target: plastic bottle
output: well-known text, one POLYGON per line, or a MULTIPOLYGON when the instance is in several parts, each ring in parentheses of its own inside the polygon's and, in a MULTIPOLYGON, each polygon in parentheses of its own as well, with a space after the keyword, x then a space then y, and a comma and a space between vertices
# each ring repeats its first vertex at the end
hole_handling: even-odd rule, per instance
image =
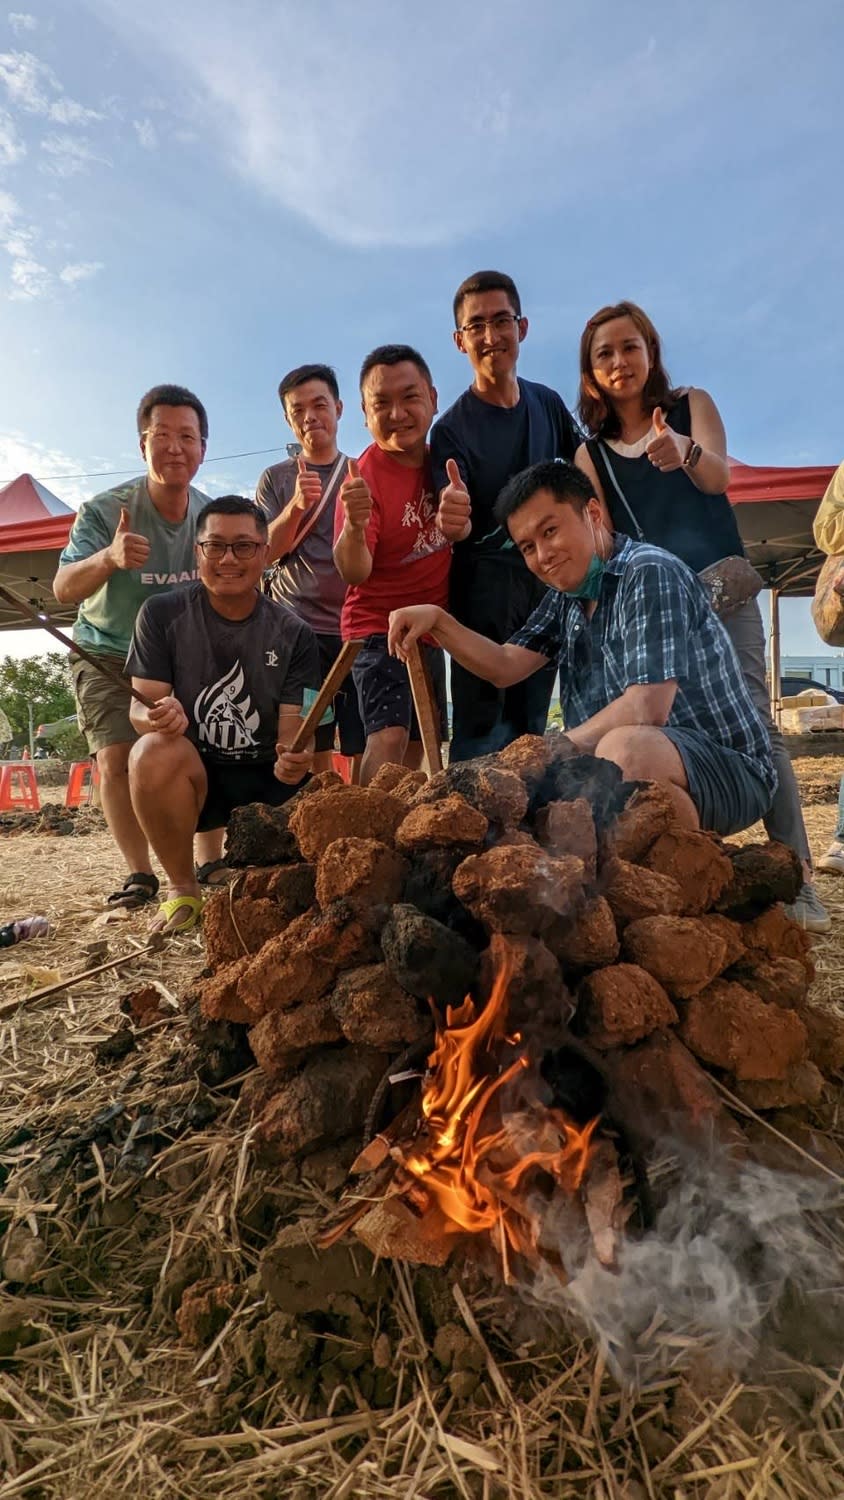
POLYGON ((34 938, 49 935, 50 931, 49 919, 41 915, 34 915, 17 921, 0 926, 0 949, 12 946, 20 942, 27 941, 34 938))

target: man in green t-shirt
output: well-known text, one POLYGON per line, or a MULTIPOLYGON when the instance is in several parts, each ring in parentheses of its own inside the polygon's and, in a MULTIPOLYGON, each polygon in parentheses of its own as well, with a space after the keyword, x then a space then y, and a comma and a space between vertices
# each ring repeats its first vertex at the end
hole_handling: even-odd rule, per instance
MULTIPOLYGON (((204 457, 209 424, 204 406, 188 389, 174 385, 160 385, 145 393, 137 411, 137 426, 147 474, 98 495, 80 507, 52 587, 59 602, 79 604, 73 635, 79 645, 125 675, 127 691, 80 658, 71 658, 80 727, 98 764, 103 812, 129 873, 121 891, 108 898, 111 904, 136 906, 154 898, 158 890, 147 840, 132 810, 128 779, 129 752, 137 736, 129 718, 130 694, 125 665, 137 613, 147 598, 197 578, 194 546, 196 517, 209 498, 191 485, 204 457)), ((204 835, 196 850, 199 861, 214 864, 222 851, 220 835, 204 835)))

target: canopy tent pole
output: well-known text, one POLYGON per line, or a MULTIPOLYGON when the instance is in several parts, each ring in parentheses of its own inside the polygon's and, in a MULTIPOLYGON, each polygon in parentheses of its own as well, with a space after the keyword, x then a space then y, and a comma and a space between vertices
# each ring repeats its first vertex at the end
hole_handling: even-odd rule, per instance
POLYGON ((770 592, 770 691, 772 716, 777 727, 781 728, 782 705, 781 700, 781 677, 780 622, 779 605, 780 597, 778 588, 771 587, 770 592))

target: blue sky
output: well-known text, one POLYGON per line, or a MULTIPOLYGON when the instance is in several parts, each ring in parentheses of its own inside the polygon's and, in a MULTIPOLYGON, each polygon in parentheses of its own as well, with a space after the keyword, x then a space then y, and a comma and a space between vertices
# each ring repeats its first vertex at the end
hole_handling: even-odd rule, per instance
MULTIPOLYGON (((676 3, 672 8, 610 0, 600 6, 561 0, 432 0, 415 8, 392 0, 241 0, 236 7, 222 0, 76 0, 23 3, 0 16, 0 481, 30 468, 71 504, 108 485, 108 478, 60 479, 93 470, 135 469, 134 410, 142 390, 163 379, 196 388, 211 414, 210 458, 281 446, 287 437, 275 394, 280 373, 303 360, 325 359, 338 369, 346 399, 342 444, 354 452, 366 442, 356 400, 356 371, 366 350, 387 339, 416 343, 433 367, 442 410, 468 381, 466 364, 451 345, 450 295, 466 273, 491 264, 515 275, 531 325, 520 368, 574 400, 578 332, 596 306, 626 296, 643 303, 660 329, 673 379, 709 388, 723 412, 732 454, 750 463, 834 463, 844 457, 840 62, 844 29, 841 0, 676 3)), ((269 455, 207 463, 199 482, 208 491, 251 490, 269 455)), ((803 603, 784 609, 785 648, 811 652, 818 644, 803 603)))

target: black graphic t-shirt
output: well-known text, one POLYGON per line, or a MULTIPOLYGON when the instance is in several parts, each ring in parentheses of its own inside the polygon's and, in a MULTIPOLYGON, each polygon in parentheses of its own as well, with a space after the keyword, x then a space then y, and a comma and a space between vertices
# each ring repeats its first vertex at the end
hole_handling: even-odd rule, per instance
POLYGON ((254 611, 244 620, 231 621, 216 613, 201 582, 149 599, 138 613, 126 668, 135 677, 170 683, 189 720, 187 735, 205 759, 217 763, 274 761, 278 730, 278 712, 280 704, 302 704, 307 691, 318 689, 321 678, 316 636, 288 608, 257 593, 254 611))

